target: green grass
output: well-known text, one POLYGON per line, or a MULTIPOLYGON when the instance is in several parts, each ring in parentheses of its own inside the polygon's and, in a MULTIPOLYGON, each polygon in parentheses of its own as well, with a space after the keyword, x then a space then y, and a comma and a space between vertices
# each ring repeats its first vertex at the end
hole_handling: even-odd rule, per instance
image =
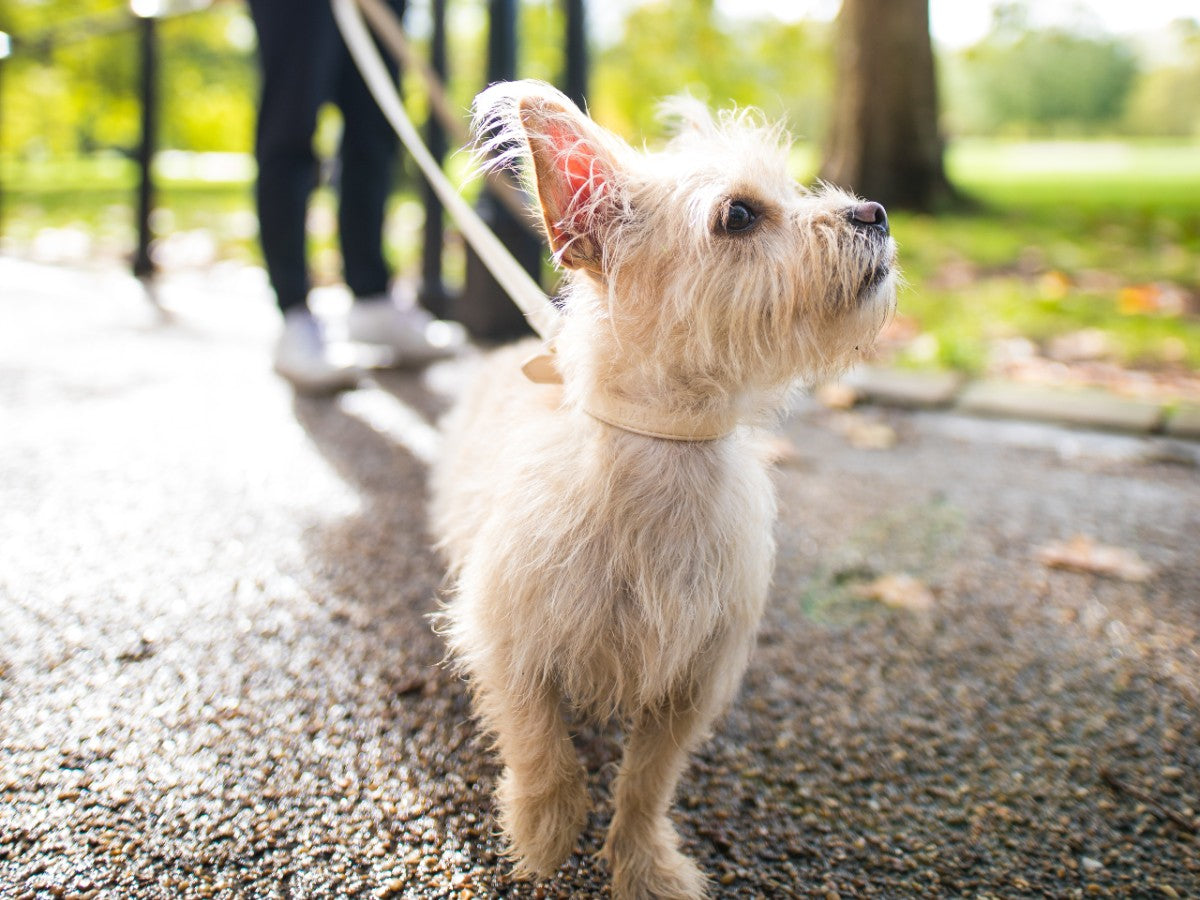
MULTIPOLYGON (((900 296, 900 317, 923 337, 897 356, 902 364, 984 371, 996 339, 1020 336, 1039 342, 1086 328, 1103 330, 1120 362, 1153 368, 1200 367, 1200 144, 1177 142, 1096 141, 1072 143, 1018 143, 978 140, 953 144, 946 159, 951 180, 976 204, 967 211, 922 215, 894 211, 892 221, 909 287, 900 296), (1146 299, 1170 301, 1160 309, 1146 299)), ((24 164, 0 159, 4 244, 13 252, 26 252, 46 229, 73 229, 90 235, 95 253, 126 254, 133 241, 132 201, 137 171, 128 159, 112 157, 24 164)), ((250 187, 245 177, 211 181, 185 174, 161 181, 159 226, 163 232, 202 232, 210 238, 216 257, 258 261, 250 187)), ((394 202, 388 241, 391 258, 405 271, 416 269, 419 250, 420 211, 411 192, 399 192, 394 202)), ((319 193, 313 247, 319 281, 337 278, 336 240, 332 227, 332 198, 319 193)), ((800 147, 794 162, 809 171, 817 158, 813 147, 800 147)))
POLYGON ((901 361, 981 372, 986 367, 991 345, 998 337, 1023 336, 1039 342, 1088 327, 1105 331, 1121 363, 1155 368, 1181 364, 1200 370, 1200 323, 1195 314, 1200 296, 1200 147, 1194 144, 1106 142, 1062 144, 1014 144, 977 142, 959 144, 948 153, 947 168, 954 183, 978 205, 970 211, 926 216, 898 213, 892 219, 910 288, 901 295, 899 310, 932 337, 901 361), (1160 310, 1138 298, 1167 301, 1160 310), (1192 315, 1178 314, 1179 302, 1190 306, 1192 315))
MULTIPOLYGON (((130 159, 112 155, 93 158, 46 161, 21 165, 9 160, 0 160, 0 185, 3 207, 1 223, 6 247, 19 254, 32 252, 56 230, 65 230, 90 237, 92 254, 99 257, 130 255, 135 241, 135 206, 138 181, 137 167, 130 159)), ((251 187, 246 179, 211 181, 195 178, 160 178, 157 182, 155 228, 157 233, 203 232, 213 238, 217 258, 259 259, 253 228, 251 187)))

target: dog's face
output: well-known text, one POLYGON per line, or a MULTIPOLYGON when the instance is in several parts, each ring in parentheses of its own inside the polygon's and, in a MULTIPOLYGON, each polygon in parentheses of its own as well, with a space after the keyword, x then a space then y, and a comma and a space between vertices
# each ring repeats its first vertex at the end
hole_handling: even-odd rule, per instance
POLYGON ((572 291, 568 316, 589 315, 614 335, 623 354, 670 367, 677 378, 708 381, 731 388, 772 387, 802 378, 815 379, 838 370, 872 342, 893 308, 895 292, 895 250, 882 208, 830 187, 811 192, 797 185, 787 172, 787 145, 782 132, 741 113, 714 119, 697 103, 676 103, 674 111, 683 124, 679 134, 661 153, 639 153, 589 120, 556 91, 524 85, 508 85, 509 125, 484 93, 477 112, 512 138, 517 123, 531 159, 546 229, 557 259, 590 289, 572 291))
POLYGON ((796 184, 787 172, 787 149, 778 130, 756 124, 743 114, 715 122, 697 110, 688 128, 661 153, 649 157, 626 179, 631 217, 624 225, 624 254, 608 262, 618 281, 616 294, 643 299, 648 307, 634 315, 656 323, 654 341, 679 344, 681 355, 711 369, 723 368, 745 381, 773 383, 820 376, 842 367, 858 347, 869 346, 892 310, 895 295, 894 248, 882 209, 832 188, 811 192, 796 184))

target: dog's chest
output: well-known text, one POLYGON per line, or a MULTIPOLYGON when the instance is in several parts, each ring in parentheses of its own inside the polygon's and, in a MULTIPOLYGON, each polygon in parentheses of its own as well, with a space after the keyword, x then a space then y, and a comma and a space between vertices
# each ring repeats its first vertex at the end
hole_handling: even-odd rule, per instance
POLYGON ((578 473, 578 492, 585 515, 585 526, 631 581, 649 583, 664 578, 674 580, 719 572, 745 541, 756 539, 758 530, 770 518, 770 488, 764 479, 754 477, 753 462, 740 468, 723 448, 638 440, 614 453, 594 470, 584 467, 578 473))
POLYGON ((607 476, 600 478, 584 459, 554 511, 547 507, 542 521, 567 525, 542 539, 556 546, 556 565, 526 573, 533 582, 527 595, 545 604, 540 631, 555 633, 553 661, 574 699, 588 705, 637 706, 674 690, 687 679, 703 653, 730 632, 752 631, 762 610, 773 557, 774 496, 765 471, 755 460, 729 453, 729 448, 668 446, 665 453, 639 453, 636 442, 629 442, 598 463, 607 476), (584 696, 596 690, 619 692, 620 698, 584 696))

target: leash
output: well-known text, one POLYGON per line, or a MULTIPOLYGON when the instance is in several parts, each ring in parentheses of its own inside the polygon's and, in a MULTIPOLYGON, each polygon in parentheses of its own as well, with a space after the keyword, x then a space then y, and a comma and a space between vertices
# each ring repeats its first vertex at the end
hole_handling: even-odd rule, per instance
MULTIPOLYGON (((426 147, 405 111, 401 100, 364 20, 359 6, 375 6, 374 16, 378 21, 388 17, 394 21, 391 11, 375 0, 331 0, 334 15, 345 42, 371 93, 437 196, 472 248, 543 340, 550 341, 559 327, 560 314, 540 287, 450 183, 426 147)), ((445 102, 444 92, 439 90, 441 102, 445 102)))

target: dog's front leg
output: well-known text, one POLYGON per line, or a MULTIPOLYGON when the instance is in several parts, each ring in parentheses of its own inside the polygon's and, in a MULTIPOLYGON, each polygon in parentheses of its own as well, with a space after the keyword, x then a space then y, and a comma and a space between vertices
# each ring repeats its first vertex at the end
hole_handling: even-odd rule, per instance
POLYGON ((573 851, 577 838, 585 823, 588 807, 585 775, 561 715, 559 692, 543 685, 522 690, 504 689, 491 691, 481 686, 475 701, 485 721, 494 732, 505 768, 497 790, 500 824, 509 843, 509 854, 514 862, 517 876, 551 876, 573 851))
POLYGON ((615 787, 614 813, 603 852, 613 870, 614 896, 620 900, 649 900, 654 897, 675 900, 692 900, 706 896, 706 879, 694 862, 679 850, 679 839, 668 817, 668 810, 679 778, 687 762, 688 753, 707 729, 709 718, 689 706, 678 710, 669 708, 645 714, 633 727, 628 739, 615 787))

